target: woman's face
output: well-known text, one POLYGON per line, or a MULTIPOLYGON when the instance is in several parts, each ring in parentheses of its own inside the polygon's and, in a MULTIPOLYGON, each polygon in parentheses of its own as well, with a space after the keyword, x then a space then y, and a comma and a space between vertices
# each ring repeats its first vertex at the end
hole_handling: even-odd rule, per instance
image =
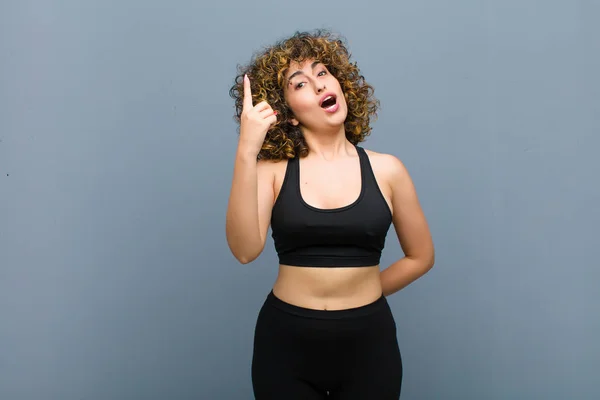
POLYGON ((284 97, 294 116, 290 121, 293 125, 300 125, 314 132, 324 129, 329 129, 333 127, 338 127, 345 122, 347 114, 347 105, 339 82, 327 69, 324 64, 313 60, 308 60, 300 64, 292 61, 286 75, 286 81, 284 87, 284 97))

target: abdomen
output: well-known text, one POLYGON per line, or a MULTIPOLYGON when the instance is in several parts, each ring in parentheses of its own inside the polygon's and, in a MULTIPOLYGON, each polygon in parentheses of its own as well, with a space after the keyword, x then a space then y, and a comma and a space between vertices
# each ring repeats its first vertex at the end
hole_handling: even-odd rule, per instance
POLYGON ((335 268, 311 267, 304 267, 280 265, 277 279, 273 288, 274 294, 282 300, 291 304, 307 308, 332 310, 353 308, 368 304, 378 299, 382 293, 380 278, 380 270, 378 265, 367 267, 339 267, 335 268))

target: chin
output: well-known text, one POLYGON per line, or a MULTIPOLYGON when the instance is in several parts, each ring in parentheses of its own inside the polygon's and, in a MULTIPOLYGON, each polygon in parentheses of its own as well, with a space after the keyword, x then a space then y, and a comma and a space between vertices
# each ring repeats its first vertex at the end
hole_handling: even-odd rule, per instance
POLYGON ((331 116, 332 122, 335 121, 334 124, 337 125, 343 125, 345 122, 347 118, 348 114, 347 110, 344 106, 343 110, 340 106, 341 109, 338 112, 331 116))

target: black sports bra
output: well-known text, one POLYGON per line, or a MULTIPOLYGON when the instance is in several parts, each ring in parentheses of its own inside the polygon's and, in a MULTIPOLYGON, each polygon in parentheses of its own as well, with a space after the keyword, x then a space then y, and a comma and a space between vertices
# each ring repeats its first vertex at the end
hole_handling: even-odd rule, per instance
POLYGON ((392 214, 376 181, 368 156, 363 148, 356 146, 360 161, 361 177, 361 189, 359 197, 350 205, 333 209, 318 209, 304 202, 300 192, 299 158, 288 159, 284 180, 278 197, 273 207, 271 221, 272 235, 280 264, 294 266, 317 267, 362 267, 379 265, 381 254, 385 244, 386 236, 392 221, 392 214))

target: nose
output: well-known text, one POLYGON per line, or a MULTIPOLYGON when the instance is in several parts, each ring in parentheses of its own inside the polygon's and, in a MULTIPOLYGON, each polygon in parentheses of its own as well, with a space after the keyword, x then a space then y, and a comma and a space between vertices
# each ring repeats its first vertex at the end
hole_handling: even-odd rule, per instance
POLYGON ((326 89, 326 88, 325 84, 317 84, 317 93, 320 93, 326 89))

